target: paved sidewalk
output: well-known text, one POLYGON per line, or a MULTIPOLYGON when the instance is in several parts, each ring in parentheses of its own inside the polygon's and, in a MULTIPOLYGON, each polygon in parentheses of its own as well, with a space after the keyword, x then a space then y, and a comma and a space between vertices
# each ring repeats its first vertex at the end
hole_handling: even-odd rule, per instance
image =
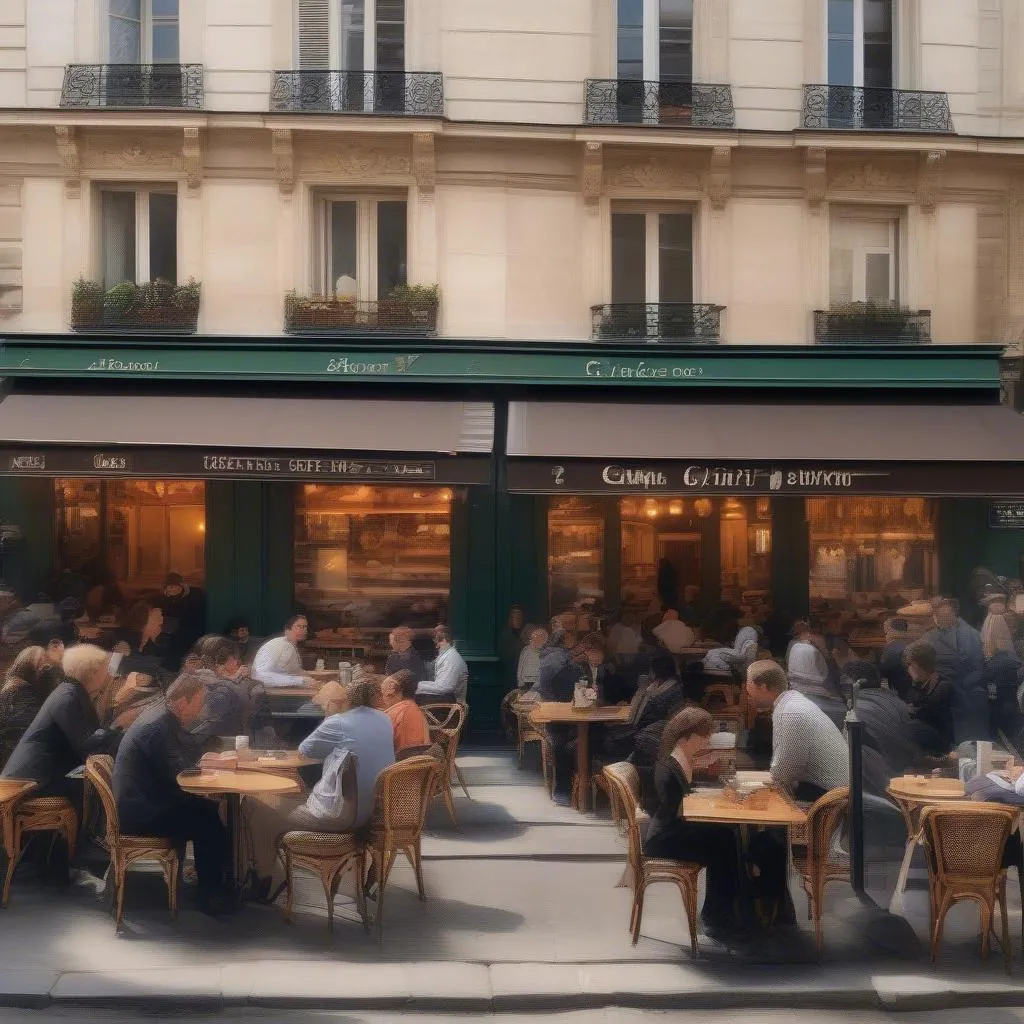
MULTIPOLYGON (((387 892, 382 944, 364 933, 349 902, 339 897, 335 934, 327 935, 322 891, 313 879, 302 879, 295 924, 285 925, 279 909, 250 906, 229 921, 214 922, 187 908, 175 922, 168 917, 160 877, 140 871, 128 879, 125 935, 117 937, 95 886, 80 884, 67 891, 16 883, 9 909, 0 915, 0 1006, 289 1007, 434 1011, 541 1010, 606 1006, 680 1008, 930 1009, 948 1006, 1024 1005, 1024 984, 1005 975, 998 946, 986 964, 977 955, 976 912, 968 904, 951 912, 941 963, 896 961, 866 942, 848 886, 836 884, 827 893, 826 954, 819 967, 810 932, 744 949, 726 949, 701 936, 699 958, 692 961, 678 897, 672 886, 649 890, 640 942, 633 948, 627 931, 631 893, 615 886, 623 868, 623 843, 607 819, 553 806, 533 773, 517 771, 510 755, 497 750, 459 756, 474 799, 455 797, 461 827, 453 828, 440 807, 433 811, 424 845, 427 902, 418 901, 410 868, 400 859, 387 892)), ((927 929, 927 893, 917 887, 907 895, 908 916, 922 939, 927 929)), ((887 901, 896 863, 872 864, 869 880, 879 900, 887 901)), ((1020 946, 1021 924, 1017 885, 1011 882, 1011 932, 1016 938, 1016 972, 1024 979, 1020 946)))

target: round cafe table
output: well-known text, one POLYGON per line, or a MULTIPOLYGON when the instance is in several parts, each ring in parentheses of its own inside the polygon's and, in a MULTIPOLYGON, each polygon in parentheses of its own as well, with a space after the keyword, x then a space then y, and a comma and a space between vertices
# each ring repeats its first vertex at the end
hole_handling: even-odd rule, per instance
POLYGON ((183 772, 177 776, 178 785, 183 791, 195 795, 212 797, 224 796, 227 808, 227 826, 230 838, 231 850, 226 879, 228 892, 238 893, 239 834, 240 806, 242 796, 297 794, 301 791, 298 783, 291 778, 262 771, 228 770, 215 769, 207 771, 183 772))

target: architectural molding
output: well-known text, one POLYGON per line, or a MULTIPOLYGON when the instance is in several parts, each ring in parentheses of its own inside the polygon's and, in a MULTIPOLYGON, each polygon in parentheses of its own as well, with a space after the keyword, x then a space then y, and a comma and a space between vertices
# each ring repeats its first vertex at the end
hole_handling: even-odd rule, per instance
POLYGON ((635 189, 651 191, 660 189, 698 191, 702 188, 700 169, 692 162, 680 160, 676 157, 659 154, 640 160, 626 160, 605 168, 604 183, 608 189, 635 189))
POLYGON ((823 147, 809 147, 805 150, 804 177, 804 197, 813 210, 819 208, 826 197, 828 187, 827 168, 827 150, 823 147))
POLYGON ((159 171, 177 174, 183 171, 185 164, 185 152, 187 148, 198 146, 198 136, 191 140, 185 134, 176 145, 172 137, 151 135, 103 142, 87 138, 83 150, 83 164, 90 169, 109 171, 137 170, 142 171, 159 171))
POLYGON ((58 125, 55 129, 57 147, 65 184, 66 195, 70 198, 78 198, 81 193, 81 154, 75 127, 58 125))
POLYGON ((710 167, 705 183, 705 190, 713 209, 720 210, 724 209, 730 197, 732 188, 731 147, 717 146, 712 149, 710 159, 710 167))
POLYGON ((915 158, 911 157, 875 157, 865 160, 844 160, 840 162, 838 158, 828 163, 828 188, 831 193, 905 193, 917 191, 918 176, 915 158))
POLYGON ((922 209, 926 212, 933 212, 935 207, 942 182, 942 174, 946 159, 946 152, 942 150, 925 152, 920 155, 918 179, 918 201, 922 209))
POLYGON ((435 145, 433 132, 415 132, 412 137, 412 168, 418 191, 421 196, 431 196, 435 193, 437 169, 435 145))
POLYGON ((202 179, 202 144, 200 128, 188 127, 183 130, 182 163, 187 187, 191 190, 199 189, 202 179))
POLYGON ((408 152, 380 146, 365 147, 349 143, 330 149, 303 149, 300 153, 300 166, 303 172, 326 174, 334 178, 363 181, 390 180, 400 179, 407 182, 411 175, 411 158, 408 152))
POLYGON ((581 186, 584 199, 586 203, 593 204, 598 202, 602 193, 604 173, 603 162, 603 147, 601 143, 593 142, 587 142, 584 146, 583 155, 582 178, 581 186))
POLYGON ((293 139, 291 129, 274 129, 271 134, 272 152, 274 163, 275 174, 280 194, 286 196, 291 195, 294 189, 295 181, 295 167, 293 139))

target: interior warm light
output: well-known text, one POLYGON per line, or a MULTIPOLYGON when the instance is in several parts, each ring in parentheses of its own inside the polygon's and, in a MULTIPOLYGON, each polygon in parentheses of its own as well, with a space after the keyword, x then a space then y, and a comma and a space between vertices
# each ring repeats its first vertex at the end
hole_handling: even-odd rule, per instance
POLYGON ((746 512, 744 507, 738 499, 734 498, 727 498, 723 505, 722 512, 722 518, 728 520, 736 520, 746 518, 746 512))
POLYGON ((674 500, 669 503, 668 509, 671 516, 680 516, 683 514, 684 506, 683 502, 680 500, 674 500))
POLYGON ((713 505, 710 499, 706 498, 700 498, 694 503, 694 508, 699 518, 707 518, 713 513, 713 505))
POLYGON ((653 499, 647 499, 644 506, 645 514, 650 518, 656 518, 659 514, 660 510, 657 502, 653 499))
POLYGON ((205 533, 206 527, 205 521, 200 521, 197 525, 198 532, 205 533))

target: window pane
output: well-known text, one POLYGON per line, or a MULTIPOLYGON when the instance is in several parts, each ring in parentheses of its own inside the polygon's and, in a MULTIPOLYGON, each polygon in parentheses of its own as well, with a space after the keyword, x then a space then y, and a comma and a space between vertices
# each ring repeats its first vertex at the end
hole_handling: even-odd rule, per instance
POLYGON ((893 84, 893 13, 891 0, 865 0, 864 17, 864 83, 866 87, 891 89, 893 84))
POLYGON ((396 285, 407 283, 407 256, 406 201, 388 201, 377 203, 377 272, 378 298, 385 298, 396 285))
POLYGON ((692 219, 690 214, 659 214, 659 301, 664 302, 692 303, 693 299, 692 219))
POLYGON ((364 0, 343 0, 342 8, 340 58, 342 70, 359 71, 364 69, 364 32, 365 20, 364 0))
POLYGON ((642 303, 646 301, 645 218, 644 214, 622 213, 612 213, 612 303, 642 303))
POLYGON ((583 601, 601 603, 604 596, 604 544, 605 510, 601 502, 575 497, 561 499, 551 499, 548 514, 548 560, 550 613, 556 615, 579 609, 583 601))
POLYGON ((688 81, 692 79, 692 48, 693 4, 692 0, 661 0, 660 9, 660 80, 679 78, 688 81))
POLYGON ((141 23, 137 20, 130 20, 112 15, 109 21, 109 58, 111 63, 118 64, 124 63, 131 64, 137 64, 142 62, 141 38, 141 23))
POLYGON ((851 302, 853 298, 853 253, 851 249, 833 247, 830 254, 830 300, 833 305, 837 305, 851 302))
POLYGON ((101 193, 101 243, 104 285, 108 289, 119 283, 136 280, 136 223, 135 218, 136 198, 133 192, 110 191, 101 193))
POLYGON ((108 9, 111 17, 121 17, 131 19, 137 21, 141 21, 141 4, 142 0, 108 0, 108 9))
POLYGON ((376 70, 381 71, 403 71, 405 64, 405 26, 404 21, 405 5, 404 0, 377 0, 376 13, 376 70))
POLYGON ((180 63, 179 44, 179 32, 177 22, 153 24, 153 63, 180 63))
POLYGON ((854 0, 829 0, 828 7, 828 31, 830 37, 844 36, 852 39, 854 31, 854 0))
POLYGON ((828 83, 834 85, 853 85, 855 60, 854 49, 854 0, 829 0, 828 15, 828 83))
POLYGON ((617 77, 621 79, 643 79, 643 0, 619 0, 618 9, 617 54, 617 77))
POLYGON ((323 655, 332 665, 351 658, 351 650, 338 650, 338 642, 360 648, 360 654, 387 649, 386 633, 397 624, 424 630, 447 621, 450 589, 452 490, 441 487, 422 487, 305 484, 295 488, 295 607, 310 616, 311 635, 307 645, 313 658, 323 655), (331 644, 330 650, 315 651, 317 640, 321 637, 331 644))
POLYGON ((357 275, 357 203, 350 201, 329 203, 330 219, 329 260, 327 289, 328 293, 333 292, 341 297, 355 298, 358 294, 357 275))
POLYGON ((161 18, 177 18, 179 13, 179 4, 178 0, 151 0, 151 5, 152 15, 154 19, 161 18))
POLYGON ((892 300, 891 285, 891 256, 887 253, 867 253, 866 258, 866 301, 886 303, 892 300))
POLYGON ((150 280, 163 280, 177 284, 177 198, 176 194, 152 193, 149 198, 150 264, 150 280))

